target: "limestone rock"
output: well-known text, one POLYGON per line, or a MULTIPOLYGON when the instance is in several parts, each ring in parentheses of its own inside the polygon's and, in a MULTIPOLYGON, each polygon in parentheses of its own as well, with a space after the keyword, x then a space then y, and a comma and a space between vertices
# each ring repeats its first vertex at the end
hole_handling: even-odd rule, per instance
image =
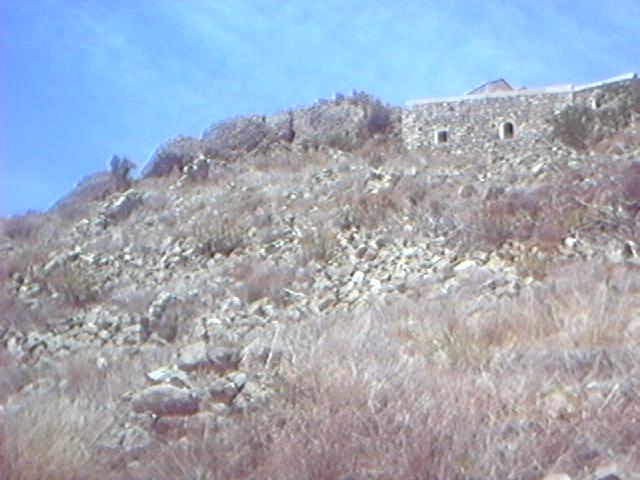
POLYGON ((125 219, 131 215, 131 213, 143 203, 142 196, 138 191, 130 190, 126 192, 110 205, 105 208, 103 212, 104 217, 111 221, 119 221, 125 219))
POLYGON ((165 340, 170 342, 174 340, 178 333, 179 323, 184 320, 186 314, 186 310, 182 300, 173 294, 164 292, 158 295, 151 305, 149 309, 147 329, 149 334, 155 334, 165 340))
POLYGON ((240 363, 241 357, 239 351, 231 348, 221 347, 215 347, 210 349, 208 353, 211 363, 216 371, 223 374, 229 370, 236 369, 240 363))
POLYGON ((454 266, 453 270, 457 273, 460 272, 476 267, 477 265, 476 261, 472 260, 466 260, 461 262, 454 266))
POLYGON ((122 432, 122 435, 120 439, 119 444, 127 453, 132 454, 151 446, 153 444, 153 440, 147 431, 138 427, 130 427, 122 432))
POLYGON ((211 367, 220 373, 224 373, 229 370, 236 369, 240 361, 240 354, 238 350, 230 348, 209 345, 203 341, 188 345, 179 352, 178 367, 183 370, 188 371, 211 367))
POLYGON ((554 473, 546 475, 541 479, 544 480, 571 480, 571 478, 569 475, 562 473, 554 473))
POLYGON ((195 370, 209 366, 211 363, 207 351, 207 344, 203 341, 191 344, 180 350, 178 360, 178 367, 183 370, 188 371, 195 370))
POLYGON ((198 412, 199 408, 200 399, 187 390, 167 385, 150 386, 132 397, 132 406, 134 411, 138 413, 149 412, 161 416, 179 416, 192 415, 198 412))
POLYGON ((168 383, 178 387, 189 387, 192 383, 188 375, 183 371, 171 368, 163 367, 146 373, 147 378, 153 382, 158 383, 168 383))
POLYGON ((238 394, 239 390, 235 383, 224 380, 218 380, 212 384, 209 388, 209 394, 213 402, 220 403, 230 404, 233 400, 238 394))
POLYGON ((599 467, 594 473, 595 480, 622 480, 627 477, 627 476, 622 473, 615 464, 599 467))

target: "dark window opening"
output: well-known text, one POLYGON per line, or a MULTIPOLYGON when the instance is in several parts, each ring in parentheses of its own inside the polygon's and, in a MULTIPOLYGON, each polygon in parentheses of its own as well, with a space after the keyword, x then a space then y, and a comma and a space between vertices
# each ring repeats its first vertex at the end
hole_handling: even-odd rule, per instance
POLYGON ((439 130, 438 132, 437 130, 435 137, 436 143, 440 144, 443 143, 447 143, 448 141, 448 131, 446 130, 439 130))
POLYGON ((500 134, 500 138, 503 139, 512 139, 514 136, 514 126, 512 122, 505 122, 501 125, 500 134))

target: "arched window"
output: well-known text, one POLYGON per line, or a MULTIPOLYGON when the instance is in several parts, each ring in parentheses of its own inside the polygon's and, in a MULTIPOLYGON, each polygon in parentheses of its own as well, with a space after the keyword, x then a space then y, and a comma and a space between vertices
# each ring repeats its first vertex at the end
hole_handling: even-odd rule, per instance
POLYGON ((508 122, 503 122, 500 127, 500 138, 503 139, 512 139, 514 136, 514 125, 512 122, 506 121, 508 122))

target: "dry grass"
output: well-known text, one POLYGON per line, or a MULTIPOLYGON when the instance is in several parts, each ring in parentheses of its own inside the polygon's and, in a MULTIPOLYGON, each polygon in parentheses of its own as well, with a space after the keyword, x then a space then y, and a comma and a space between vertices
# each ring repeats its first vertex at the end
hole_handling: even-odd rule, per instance
POLYGON ((254 258, 247 258, 236 266, 230 274, 231 277, 239 281, 236 291, 239 296, 249 303, 252 303, 264 298, 268 299, 270 302, 281 303, 283 298, 281 290, 290 284, 294 277, 292 269, 279 266, 269 261, 265 261, 254 258))
POLYGON ((100 478, 104 474, 92 452, 92 448, 111 420, 112 413, 106 408, 52 392, 48 394, 43 394, 22 403, 17 412, 4 412, 0 434, 0 470, 5 480, 52 480, 81 478, 86 479, 100 478))
POLYGON ((76 307, 82 307, 98 301, 105 294, 104 280, 100 275, 96 267, 80 260, 66 262, 47 276, 46 280, 48 288, 52 291, 61 295, 66 302, 71 306, 76 307))
MULTIPOLYGON (((579 477, 606 460, 617 459, 631 468, 638 468, 640 424, 630 420, 638 416, 638 384, 632 380, 638 371, 637 332, 632 336, 627 329, 638 310, 637 301, 626 291, 614 306, 604 291, 608 287, 596 284, 592 290, 580 291, 581 283, 565 298, 557 299, 550 289, 543 289, 534 297, 502 302, 483 312, 475 321, 449 309, 401 305, 397 309, 369 312, 358 318, 323 319, 295 336, 296 359, 282 371, 282 387, 269 413, 275 433, 260 478, 337 479, 359 474, 366 478, 516 478, 535 479, 552 470, 563 470, 579 477), (422 322, 420 333, 406 331, 413 322, 422 322)), ((586 272, 576 272, 557 281, 573 281, 586 272)))
POLYGON ((302 250, 301 257, 301 263, 306 264, 311 261, 315 261, 326 264, 332 259, 336 251, 337 245, 337 232, 329 226, 321 225, 315 225, 300 238, 299 242, 302 250))
MULTIPOLYGON (((602 265, 590 262, 549 269, 542 285, 525 291, 519 297, 481 301, 476 290, 455 298, 399 300, 388 305, 373 305, 355 314, 323 317, 291 327, 283 334, 289 357, 279 368, 270 403, 220 424, 205 416, 189 423, 177 441, 156 434, 154 448, 141 452, 126 474, 132 479, 211 479, 220 478, 313 479, 375 478, 384 479, 496 478, 538 480, 545 472, 562 470, 580 479, 599 465, 613 460, 627 469, 639 469, 640 443, 638 365, 640 272, 622 265, 602 265)), ((61 389, 35 394, 20 411, 3 414, 2 470, 7 480, 121 478, 125 463, 114 462, 106 472, 103 459, 96 461, 97 438, 108 428, 109 411, 141 372, 161 364, 166 358, 152 354, 135 362, 137 374, 131 375, 132 362, 122 358, 97 375, 93 370, 95 359, 80 356, 68 361, 60 372, 61 389)), ((274 284, 270 267, 259 285, 274 284)))

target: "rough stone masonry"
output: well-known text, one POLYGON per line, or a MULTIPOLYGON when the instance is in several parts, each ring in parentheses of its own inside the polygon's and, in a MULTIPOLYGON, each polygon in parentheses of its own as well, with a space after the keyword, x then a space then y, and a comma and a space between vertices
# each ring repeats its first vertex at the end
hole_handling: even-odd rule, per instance
POLYGON ((609 103, 638 78, 637 74, 631 73, 594 83, 580 86, 565 85, 531 89, 515 90, 502 79, 485 83, 464 96, 448 98, 430 99, 407 103, 402 109, 402 138, 407 149, 437 149, 454 153, 507 152, 514 149, 526 149, 532 151, 548 147, 551 141, 551 125, 549 121, 553 115, 567 105, 578 104, 586 105, 596 109, 609 103))

